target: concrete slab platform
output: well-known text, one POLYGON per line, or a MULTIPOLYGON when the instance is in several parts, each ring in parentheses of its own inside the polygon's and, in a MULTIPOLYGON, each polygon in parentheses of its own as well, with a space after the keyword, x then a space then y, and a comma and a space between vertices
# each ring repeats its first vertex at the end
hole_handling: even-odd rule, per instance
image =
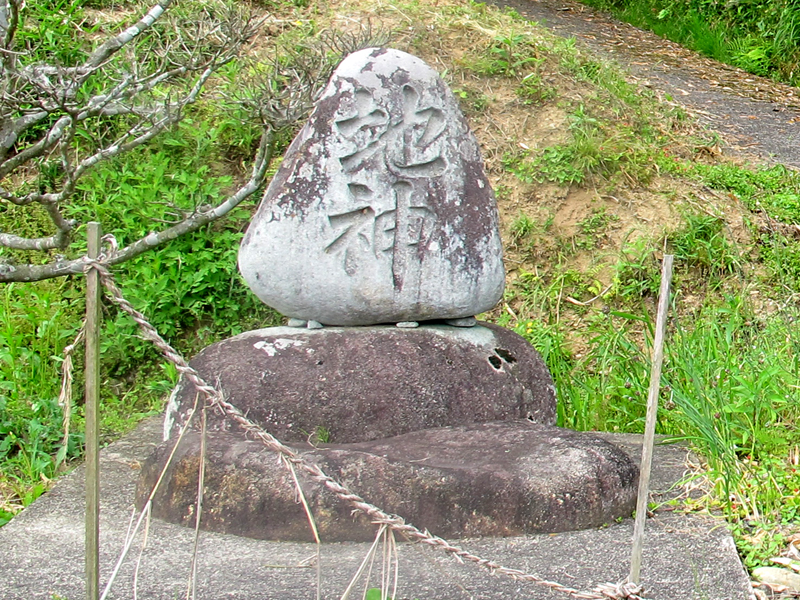
MULTIPOLYGON (((0 530, 0 600, 75 599, 85 598, 83 568, 83 469, 77 469, 0 530)), ((645 597, 655 600, 744 600, 750 597, 750 584, 722 520, 661 510, 648 522, 642 569, 645 597)), ((199 540, 198 599, 296 600, 316 598, 316 570, 303 562, 317 555, 313 544, 260 541, 202 532, 199 540)), ((458 540, 453 543, 484 558, 586 591, 601 583, 619 581, 628 574, 633 521, 629 519, 598 529, 549 535, 458 540)), ((460 563, 441 552, 410 543, 399 544, 400 583, 397 598, 425 600, 525 598, 538 600, 569 597, 532 583, 522 583, 491 574, 475 565, 460 563)), ((160 439, 161 421, 153 418, 101 452, 101 590, 125 541, 133 511, 132 502, 139 464, 160 439)), ((153 520, 144 551, 138 543, 123 567, 109 598, 173 599, 186 597, 193 532, 178 526, 153 520), (134 577, 136 560, 140 561, 138 577, 134 577)), ((323 544, 321 550, 322 579, 321 599, 340 598, 370 546, 362 543, 323 544)), ((678 446, 661 445, 655 452, 652 486, 657 500, 670 496, 669 488, 683 476, 686 451, 678 446)), ((640 436, 613 436, 613 440, 639 459, 640 436)))

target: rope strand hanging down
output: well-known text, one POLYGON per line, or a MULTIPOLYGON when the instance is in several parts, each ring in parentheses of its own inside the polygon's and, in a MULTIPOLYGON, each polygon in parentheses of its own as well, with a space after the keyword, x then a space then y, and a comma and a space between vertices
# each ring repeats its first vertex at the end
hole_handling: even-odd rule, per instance
MULTIPOLYGON (((473 563, 487 570, 492 574, 501 574, 517 581, 534 583, 582 600, 641 600, 642 586, 626 581, 615 584, 601 584, 591 591, 582 591, 559 584, 520 570, 507 568, 495 562, 470 553, 441 538, 420 530, 397 515, 387 513, 369 503, 328 475, 318 466, 305 460, 295 452, 243 415, 239 409, 225 400, 221 393, 202 379, 178 352, 166 342, 144 316, 125 299, 115 282, 112 274, 104 262, 107 256, 102 254, 96 259, 84 258, 86 264, 83 270, 96 269, 103 285, 109 292, 111 300, 132 317, 139 327, 144 338, 154 344, 166 359, 173 363, 180 374, 192 383, 212 407, 220 409, 229 418, 239 425, 246 434, 262 442, 266 447, 282 456, 292 464, 306 473, 315 481, 324 486, 342 500, 368 516, 373 523, 386 526, 412 540, 443 551, 461 560, 473 563)), ((114 236, 105 236, 104 240, 110 244, 112 254, 115 246, 114 236)))

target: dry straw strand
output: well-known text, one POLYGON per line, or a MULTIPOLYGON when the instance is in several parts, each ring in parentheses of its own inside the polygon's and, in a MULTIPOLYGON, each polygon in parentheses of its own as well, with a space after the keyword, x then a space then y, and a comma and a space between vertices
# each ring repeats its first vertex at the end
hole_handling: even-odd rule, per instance
POLYGON ((62 384, 58 399, 58 405, 61 407, 63 416, 62 421, 63 436, 61 448, 58 450, 56 462, 58 466, 65 460, 67 455, 70 430, 70 425, 72 409, 72 401, 73 363, 72 356, 78 345, 82 342, 85 335, 85 322, 81 327, 73 342, 64 348, 63 353, 63 360, 61 369, 62 373, 62 384))
POLYGON ((287 460, 285 456, 281 455, 281 459, 284 465, 291 473, 299 499, 302 504, 315 540, 316 548, 316 599, 321 600, 321 542, 315 520, 306 499, 295 470, 294 466, 287 460))
MULTIPOLYGON (((144 506, 141 510, 132 532, 129 527, 129 533, 115 566, 99 600, 105 600, 110 592, 118 574, 132 546, 136 535, 144 522, 146 526, 145 533, 142 545, 142 552, 147 541, 151 508, 153 499, 165 477, 168 468, 172 461, 180 443, 190 426, 197 409, 200 393, 197 392, 194 405, 185 423, 182 427, 162 470, 144 506)), ((139 560, 134 576, 134 592, 138 579, 138 572, 139 560)))
POLYGON ((192 552, 190 574, 187 592, 187 600, 196 600, 197 582, 197 561, 199 541, 203 504, 203 498, 205 482, 205 474, 207 431, 207 414, 205 402, 201 412, 201 436, 200 459, 196 505, 196 510, 195 527, 192 552))

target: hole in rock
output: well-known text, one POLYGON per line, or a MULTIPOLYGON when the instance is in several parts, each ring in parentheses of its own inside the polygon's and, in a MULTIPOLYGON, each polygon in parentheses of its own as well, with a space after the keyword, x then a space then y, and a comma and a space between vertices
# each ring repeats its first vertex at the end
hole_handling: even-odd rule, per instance
POLYGON ((502 361, 500 357, 493 355, 488 357, 488 360, 492 367, 496 369, 496 370, 500 370, 502 366, 502 361))
POLYGON ((507 363, 512 364, 516 362, 516 358, 507 350, 503 348, 495 348, 495 352, 499 357, 507 362, 507 363))

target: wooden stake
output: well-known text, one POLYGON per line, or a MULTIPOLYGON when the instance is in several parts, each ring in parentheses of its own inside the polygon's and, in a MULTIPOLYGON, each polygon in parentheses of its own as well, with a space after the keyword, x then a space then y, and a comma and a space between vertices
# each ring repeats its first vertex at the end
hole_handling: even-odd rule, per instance
MULTIPOLYGON (((94 269, 90 269, 86 275, 85 407, 85 452, 86 474, 85 554, 86 600, 97 600, 99 596, 99 423, 98 414, 99 392, 99 336, 101 319, 99 273, 94 269)), ((101 240, 101 225, 96 222, 89 222, 87 226, 87 253, 89 258, 95 258, 99 255, 101 240)))
POLYGON ((649 390, 647 404, 646 422, 641 464, 634 532, 629 582, 639 584, 645 524, 648 506, 650 477, 661 375, 663 360, 663 350, 666 320, 669 304, 671 279, 674 255, 665 255, 663 260, 653 353, 649 390))

